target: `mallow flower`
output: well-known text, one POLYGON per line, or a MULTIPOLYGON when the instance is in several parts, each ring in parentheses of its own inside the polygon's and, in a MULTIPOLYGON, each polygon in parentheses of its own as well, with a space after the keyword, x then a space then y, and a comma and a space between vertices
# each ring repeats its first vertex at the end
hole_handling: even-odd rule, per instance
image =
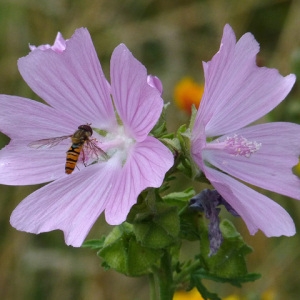
POLYGON ((289 214, 280 206, 269 198, 249 187, 246 183, 300 200, 300 179, 293 173, 292 168, 299 162, 300 146, 300 126, 292 123, 276 122, 246 126, 263 116, 279 104, 286 96, 294 85, 295 77, 292 73, 285 77, 281 76, 277 70, 257 66, 255 60, 260 47, 251 33, 245 33, 238 42, 230 25, 225 25, 220 49, 209 62, 203 63, 205 78, 204 94, 195 118, 192 134, 191 154, 194 161, 219 193, 244 220, 251 234, 261 230, 267 237, 284 235, 289 236, 295 234, 295 226, 289 214))
POLYGON ((15 96, 0 95, 0 130, 12 139, 10 143, 0 151, 0 183, 10 185, 26 185, 52 182, 34 192, 22 201, 12 213, 10 222, 16 229, 37 234, 43 232, 59 229, 64 232, 66 244, 77 247, 81 245, 95 221, 104 210, 107 223, 114 225, 119 224, 125 220, 130 209, 135 203, 140 192, 148 187, 159 187, 162 183, 165 173, 173 165, 173 156, 169 149, 149 133, 159 118, 163 107, 163 101, 161 97, 162 85, 158 78, 148 76, 145 68, 131 53, 124 44, 118 45, 112 53, 110 69, 111 84, 106 80, 90 36, 87 29, 82 28, 77 30, 70 39, 65 41, 59 33, 53 46, 46 45, 37 47, 31 46, 32 53, 18 60, 19 70, 23 78, 36 94, 49 105, 15 96), (61 139, 41 147, 30 147, 41 140, 64 136, 72 136, 80 125, 89 125, 93 130, 92 141, 94 149, 101 149, 105 154, 94 157, 91 149, 81 153, 76 167, 70 175, 65 174, 66 152, 71 144, 71 138, 61 139))

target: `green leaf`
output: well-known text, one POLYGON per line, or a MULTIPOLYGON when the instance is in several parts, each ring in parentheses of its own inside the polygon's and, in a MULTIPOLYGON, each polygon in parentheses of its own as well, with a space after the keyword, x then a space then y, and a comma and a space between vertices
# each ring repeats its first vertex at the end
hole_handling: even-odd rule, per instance
POLYGON ((191 287, 196 287, 201 294, 204 299, 217 300, 221 300, 221 298, 219 298, 217 294, 209 292, 206 288, 202 283, 202 279, 208 279, 217 282, 225 283, 229 283, 235 286, 240 287, 241 287, 241 284, 247 282, 254 281, 260 278, 259 274, 252 273, 242 276, 234 278, 223 278, 215 276, 211 274, 207 273, 207 271, 201 268, 191 274, 191 287))
POLYGON ((132 230, 133 226, 127 223, 123 223, 122 225, 115 227, 105 240, 103 247, 99 252, 98 255, 104 259, 104 264, 115 270, 128 276, 139 276, 150 273, 150 268, 156 264, 163 253, 161 250, 145 248, 137 240, 132 230))
POLYGON ((202 297, 206 300, 221 300, 223 299, 219 298, 217 294, 209 292, 206 288, 202 283, 201 280, 202 278, 196 274, 192 274, 191 277, 191 286, 193 287, 195 286, 198 290, 202 297))
POLYGON ((262 277, 260 276, 262 275, 255 273, 249 273, 242 276, 238 276, 234 278, 229 278, 219 277, 209 273, 205 270, 203 269, 199 269, 192 274, 193 278, 204 279, 208 279, 217 282, 225 283, 229 283, 240 288, 242 283, 251 282, 252 282, 262 277))

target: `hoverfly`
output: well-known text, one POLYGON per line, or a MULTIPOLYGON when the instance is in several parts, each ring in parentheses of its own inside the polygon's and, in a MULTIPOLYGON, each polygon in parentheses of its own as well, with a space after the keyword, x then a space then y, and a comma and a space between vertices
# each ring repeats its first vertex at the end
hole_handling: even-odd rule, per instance
POLYGON ((95 139, 90 139, 93 133, 93 131, 89 123, 85 125, 80 125, 73 135, 68 135, 64 136, 38 140, 28 144, 29 147, 38 149, 43 147, 47 148, 51 148, 57 145, 62 141, 68 138, 71 138, 72 144, 66 153, 65 174, 71 174, 74 170, 78 161, 80 154, 82 154, 82 161, 85 166, 87 161, 90 156, 94 157, 98 160, 101 155, 104 159, 108 159, 107 155, 102 149, 97 146, 95 139))

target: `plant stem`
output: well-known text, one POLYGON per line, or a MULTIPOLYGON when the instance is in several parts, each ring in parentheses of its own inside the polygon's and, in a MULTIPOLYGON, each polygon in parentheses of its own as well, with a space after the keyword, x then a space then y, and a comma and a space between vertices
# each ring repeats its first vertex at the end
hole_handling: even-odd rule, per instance
POLYGON ((172 271, 172 266, 171 257, 167 250, 165 250, 163 255, 161 259, 161 263, 160 268, 157 273, 156 273, 159 285, 159 299, 162 300, 171 300, 173 299, 174 289, 172 271))
POLYGON ((149 277, 150 293, 150 300, 156 300, 157 298, 157 292, 156 288, 155 279, 153 274, 149 274, 148 279, 149 277))

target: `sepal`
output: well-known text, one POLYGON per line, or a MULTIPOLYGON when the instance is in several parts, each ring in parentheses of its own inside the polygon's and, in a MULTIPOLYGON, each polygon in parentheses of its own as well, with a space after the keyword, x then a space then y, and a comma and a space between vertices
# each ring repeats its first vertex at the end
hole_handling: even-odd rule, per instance
POLYGON ((126 223, 124 223, 114 228, 105 240, 102 249, 98 253, 99 256, 103 258, 105 266, 113 269, 128 276, 139 276, 150 273, 152 267, 156 264, 163 253, 160 249, 152 249, 144 247, 137 240, 133 231, 133 225, 126 223))
POLYGON ((168 205, 168 204, 161 202, 153 202, 149 203, 149 200, 137 204, 132 208, 126 220, 132 224, 134 233, 138 242, 140 242, 142 246, 154 249, 162 249, 170 246, 177 242, 178 240, 180 228, 180 224, 177 207, 168 205))

